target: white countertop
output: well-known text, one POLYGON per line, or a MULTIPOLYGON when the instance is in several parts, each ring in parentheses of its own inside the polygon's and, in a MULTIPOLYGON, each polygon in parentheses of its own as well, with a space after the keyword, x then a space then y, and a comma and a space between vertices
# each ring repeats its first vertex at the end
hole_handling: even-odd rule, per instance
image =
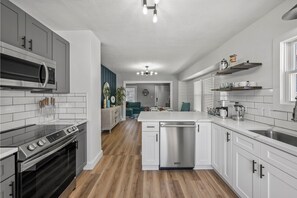
MULTIPOLYGON (((143 122, 148 122, 171 121, 183 121, 206 122, 211 122, 236 132, 254 139, 258 141, 274 147, 294 155, 297 156, 297 147, 266 137, 250 131, 249 130, 257 129, 258 130, 266 130, 272 128, 272 126, 252 121, 247 120, 243 121, 235 121, 231 119, 224 119, 217 117, 206 114, 208 113, 194 112, 141 112, 138 118, 138 121, 143 122)), ((297 131, 290 131, 283 129, 277 128, 277 131, 291 135, 297 136, 297 131)))
POLYGON ((1 160, 17 152, 18 150, 18 148, 0 148, 0 160, 1 160))

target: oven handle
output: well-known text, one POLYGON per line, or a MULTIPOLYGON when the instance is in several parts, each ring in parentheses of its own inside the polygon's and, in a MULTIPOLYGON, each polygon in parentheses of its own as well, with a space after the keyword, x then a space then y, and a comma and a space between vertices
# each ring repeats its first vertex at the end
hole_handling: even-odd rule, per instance
POLYGON ((73 138, 66 142, 62 145, 47 153, 42 155, 39 157, 32 159, 30 159, 21 163, 20 166, 20 172, 23 172, 34 165, 46 158, 53 154, 64 147, 73 142, 76 138, 77 137, 73 137, 73 138))

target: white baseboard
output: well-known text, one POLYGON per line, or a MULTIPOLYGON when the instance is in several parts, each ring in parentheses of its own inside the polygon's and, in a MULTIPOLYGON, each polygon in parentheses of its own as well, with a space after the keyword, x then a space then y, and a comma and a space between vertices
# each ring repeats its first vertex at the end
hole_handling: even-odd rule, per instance
POLYGON ((194 168, 194 170, 209 170, 214 168, 210 165, 196 165, 194 168))
POLYGON ((91 170, 95 167, 102 157, 103 156, 103 152, 101 149, 100 151, 96 156, 96 157, 89 161, 88 161, 86 165, 83 169, 86 170, 91 170))

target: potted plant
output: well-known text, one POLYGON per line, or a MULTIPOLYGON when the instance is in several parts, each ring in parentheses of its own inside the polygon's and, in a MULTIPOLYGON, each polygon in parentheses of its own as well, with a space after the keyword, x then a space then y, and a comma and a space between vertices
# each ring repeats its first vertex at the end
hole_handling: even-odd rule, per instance
POLYGON ((116 105, 120 106, 123 105, 124 101, 125 101, 126 91, 124 87, 119 87, 118 89, 117 87, 116 94, 116 105))

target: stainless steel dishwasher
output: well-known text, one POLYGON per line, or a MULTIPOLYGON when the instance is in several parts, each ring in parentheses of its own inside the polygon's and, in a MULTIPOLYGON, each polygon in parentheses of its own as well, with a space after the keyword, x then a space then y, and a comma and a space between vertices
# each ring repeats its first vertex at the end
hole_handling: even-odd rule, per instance
POLYGON ((160 169, 183 168, 194 168, 195 150, 195 122, 161 122, 160 125, 160 169))

